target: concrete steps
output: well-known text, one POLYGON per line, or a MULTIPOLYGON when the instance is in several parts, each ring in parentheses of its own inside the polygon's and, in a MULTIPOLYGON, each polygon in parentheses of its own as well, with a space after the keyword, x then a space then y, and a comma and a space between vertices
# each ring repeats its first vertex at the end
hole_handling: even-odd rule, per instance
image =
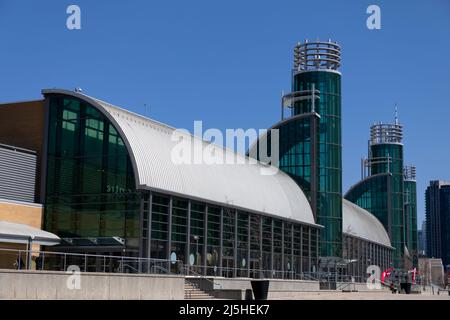
POLYGON ((214 296, 213 296, 202 290, 195 284, 187 280, 185 280, 185 289, 184 298, 187 299, 197 300, 214 299, 214 296))

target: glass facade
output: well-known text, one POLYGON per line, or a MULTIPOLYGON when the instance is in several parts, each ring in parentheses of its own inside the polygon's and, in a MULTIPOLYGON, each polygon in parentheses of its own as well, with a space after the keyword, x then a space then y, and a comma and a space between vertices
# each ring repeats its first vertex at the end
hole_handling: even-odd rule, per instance
POLYGON ((370 212, 380 220, 388 232, 392 246, 395 248, 393 260, 394 267, 406 267, 405 252, 405 247, 407 247, 412 257, 410 263, 415 265, 414 256, 417 246, 416 207, 415 184, 408 184, 404 180, 403 149, 403 145, 399 143, 376 143, 370 145, 369 163, 370 175, 349 190, 345 198, 370 212), (407 206, 405 206, 405 198, 411 200, 407 206))
POLYGON ((216 205, 149 191, 142 191, 141 204, 144 219, 142 237, 143 257, 162 259, 175 259, 195 274, 230 277, 302 279, 317 270, 319 229, 316 227, 216 205))
POLYGON ((390 206, 390 224, 387 228, 389 232, 392 245, 396 250, 394 254, 394 266, 401 267, 404 262, 405 233, 404 206, 403 199, 404 201, 403 166, 403 145, 394 143, 384 143, 380 144, 374 144, 370 146, 370 158, 374 160, 370 166, 371 174, 375 175, 378 173, 391 173, 389 191, 391 199, 390 206), (379 159, 387 159, 387 161, 375 161, 379 159))
POLYGON ((389 210, 390 200, 388 197, 389 174, 378 174, 367 178, 360 182, 349 190, 345 196, 346 199, 365 209, 378 218, 388 231, 389 221, 389 210))
MULTIPOLYGON (((341 152, 342 148, 341 135, 341 76, 338 72, 314 70, 316 71, 299 72, 294 75, 292 91, 312 90, 314 85, 315 89, 320 91, 320 99, 316 101, 314 110, 312 110, 312 100, 296 101, 292 110, 292 116, 310 113, 315 110, 320 116, 317 132, 317 138, 312 142, 306 134, 304 141, 300 135, 296 147, 302 156, 293 159, 298 163, 297 181, 306 181, 310 178, 312 161, 308 156, 309 144, 314 142, 317 152, 316 162, 317 166, 316 171, 317 176, 316 185, 311 187, 316 189, 316 199, 314 204, 317 223, 325 227, 321 232, 321 245, 320 252, 321 256, 341 256, 342 252, 342 161, 341 152)), ((308 124, 302 124, 306 131, 308 124)), ((307 186, 304 190, 309 190, 312 188, 307 186)), ((284 145, 280 144, 280 150, 284 145)), ((304 132, 299 129, 300 134, 304 132)), ((295 133, 290 131, 292 135, 295 133)))
POLYGON ((365 282, 368 276, 367 269, 370 265, 375 265, 380 267, 380 271, 382 272, 390 267, 392 262, 392 255, 393 251, 392 248, 377 244, 377 243, 366 241, 360 238, 354 237, 344 233, 343 238, 343 258, 349 261, 345 270, 346 274, 347 275, 354 278, 356 282, 365 282))
POLYGON ((44 220, 45 230, 56 234, 75 247, 81 246, 108 247, 107 252, 127 250, 129 255, 137 255, 140 232, 139 219, 139 197, 136 190, 133 170, 128 153, 123 141, 114 127, 104 115, 91 105, 71 97, 53 95, 48 97, 49 115, 46 190, 44 220), (113 237, 125 239, 123 247, 113 237))
POLYGON ((425 192, 426 220, 426 252, 428 257, 441 258, 445 267, 450 264, 450 182, 440 181, 431 181, 425 192))
POLYGON ((313 125, 318 119, 312 115, 290 120, 278 127, 279 131, 279 140, 280 138, 279 149, 280 153, 278 167, 284 172, 291 176, 301 188, 310 202, 312 201, 312 172, 318 165, 314 166, 313 161, 319 161, 312 155, 314 154, 312 137, 314 134, 313 125))
POLYGON ((300 279, 317 270, 319 231, 318 227, 284 219, 236 209, 173 195, 136 188, 133 167, 125 143, 114 126, 102 113, 89 103, 65 95, 54 94, 47 96, 49 108, 48 161, 46 186, 45 229, 64 238, 64 245, 58 250, 74 252, 89 252, 106 255, 138 256, 153 259, 147 264, 136 264, 130 272, 144 271, 159 272, 163 269, 186 267, 190 273, 210 276, 300 279), (157 259, 176 260, 177 264, 153 264, 157 259))
POLYGON ((404 185, 405 199, 404 199, 406 227, 405 229, 406 237, 406 244, 409 251, 412 257, 413 263, 414 266, 418 266, 418 241, 417 218, 417 202, 416 181, 409 180, 405 180, 404 185))

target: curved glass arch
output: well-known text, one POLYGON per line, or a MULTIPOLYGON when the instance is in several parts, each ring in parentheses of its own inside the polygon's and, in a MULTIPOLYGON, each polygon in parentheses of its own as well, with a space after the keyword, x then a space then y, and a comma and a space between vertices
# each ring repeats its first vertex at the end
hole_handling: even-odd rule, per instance
POLYGON ((134 171, 128 151, 122 138, 114 126, 103 113, 90 104, 77 98, 63 95, 48 95, 49 110, 46 193, 46 201, 44 217, 45 229, 64 238, 69 238, 76 247, 77 240, 84 245, 90 242, 83 239, 96 239, 93 243, 116 237, 126 239, 126 247, 137 250, 139 234, 139 198, 136 188, 134 171))

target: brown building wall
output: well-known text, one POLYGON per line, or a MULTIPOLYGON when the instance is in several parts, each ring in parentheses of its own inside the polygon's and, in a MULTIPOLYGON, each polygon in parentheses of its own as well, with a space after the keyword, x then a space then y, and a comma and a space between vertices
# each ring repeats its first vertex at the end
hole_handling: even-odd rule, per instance
POLYGON ((5 104, 0 104, 0 143, 19 147, 35 151, 37 152, 37 162, 36 183, 35 198, 36 202, 40 202, 40 194, 42 155, 44 141, 45 125, 45 100, 37 100, 39 101, 24 102, 5 104))
POLYGON ((42 225, 42 207, 40 206, 25 205, 1 201, 0 204, 0 221, 5 221, 15 223, 25 224, 36 228, 41 229, 42 225))
MULTIPOLYGON (((0 221, 5 221, 15 223, 25 224, 36 228, 41 229, 42 221, 42 215, 43 211, 41 206, 37 206, 8 202, 0 201, 0 221)), ((18 258, 18 252, 8 251, 8 249, 19 250, 26 250, 27 246, 26 244, 22 244, 4 243, 0 242, 0 269, 6 269, 15 268, 14 264, 18 258)), ((33 251, 40 251, 40 245, 33 245, 33 251)), ((22 262, 26 262, 26 254, 22 252, 22 262)), ((38 255, 37 253, 33 253, 34 257, 38 255)), ((34 269, 34 261, 32 267, 34 269)))

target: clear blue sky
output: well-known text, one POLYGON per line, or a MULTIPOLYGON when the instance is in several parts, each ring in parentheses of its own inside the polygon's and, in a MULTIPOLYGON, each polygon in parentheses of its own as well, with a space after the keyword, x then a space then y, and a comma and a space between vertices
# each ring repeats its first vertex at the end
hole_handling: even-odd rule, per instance
POLYGON ((81 0, 63 1, 0 1, 0 102, 39 98, 41 88, 73 88, 79 86, 88 94, 140 113, 145 113, 144 103, 150 106, 150 116, 173 126, 192 129, 194 120, 203 120, 205 128, 267 128, 280 118, 279 99, 281 90, 290 90, 290 70, 292 66, 292 48, 298 40, 331 38, 341 43, 343 50, 343 147, 344 191, 360 179, 360 158, 366 155, 369 126, 376 121, 392 121, 394 114, 394 104, 398 103, 400 120, 405 126, 405 162, 416 164, 418 172, 418 203, 419 225, 424 215, 424 191, 430 179, 450 179, 450 101, 450 0, 408 1, 261 1, 208 0, 174 1, 93 1, 81 0), (80 5, 82 12, 82 30, 69 31, 66 27, 66 7, 71 4, 80 5), (381 7, 382 30, 366 29, 366 7, 374 3, 381 7))

